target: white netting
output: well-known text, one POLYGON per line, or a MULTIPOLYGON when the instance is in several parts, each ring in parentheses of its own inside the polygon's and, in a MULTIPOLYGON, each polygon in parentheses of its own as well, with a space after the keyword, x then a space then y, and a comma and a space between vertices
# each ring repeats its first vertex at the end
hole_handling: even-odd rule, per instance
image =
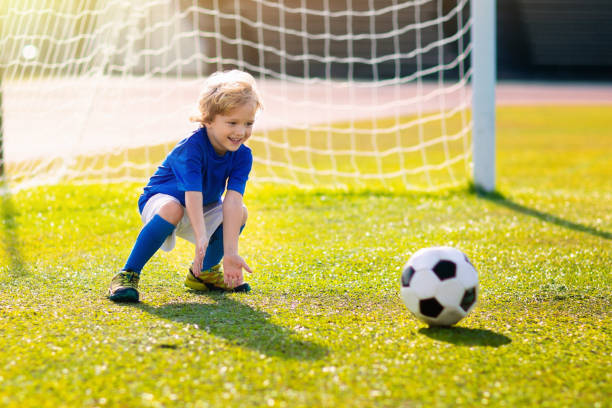
POLYGON ((146 180, 176 141, 188 135, 195 126, 188 121, 204 77, 219 69, 241 68, 252 73, 258 81, 266 108, 256 120, 255 133, 249 143, 256 155, 252 180, 280 182, 307 186, 328 185, 383 186, 416 189, 429 189, 466 182, 470 160, 469 69, 471 23, 468 0, 340 0, 229 1, 163 0, 12 0, 0 3, 0 79, 5 179, 15 188, 63 181, 146 180))

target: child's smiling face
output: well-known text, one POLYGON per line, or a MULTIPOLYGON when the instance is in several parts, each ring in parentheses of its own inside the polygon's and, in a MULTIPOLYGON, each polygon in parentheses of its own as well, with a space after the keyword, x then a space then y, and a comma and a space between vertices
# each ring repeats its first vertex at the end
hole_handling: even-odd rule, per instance
POLYGON ((244 143, 248 140, 251 134, 256 112, 256 106, 252 103, 246 103, 224 114, 217 114, 212 121, 206 122, 206 127, 209 139, 215 151, 219 155, 223 155, 228 151, 236 151, 244 143))

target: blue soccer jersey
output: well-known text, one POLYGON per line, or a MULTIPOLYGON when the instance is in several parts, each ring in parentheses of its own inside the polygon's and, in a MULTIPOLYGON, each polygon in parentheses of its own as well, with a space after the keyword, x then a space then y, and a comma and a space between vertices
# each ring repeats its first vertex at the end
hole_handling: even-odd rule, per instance
POLYGON ((242 144, 236 152, 229 151, 220 157, 215 151, 209 139, 205 128, 200 128, 191 135, 179 142, 169 154, 150 179, 138 201, 139 209, 141 213, 149 198, 158 193, 168 194, 178 199, 183 206, 185 206, 185 191, 200 191, 203 195, 203 205, 211 204, 220 200, 226 188, 244 194, 245 187, 252 165, 252 154, 250 148, 242 144))

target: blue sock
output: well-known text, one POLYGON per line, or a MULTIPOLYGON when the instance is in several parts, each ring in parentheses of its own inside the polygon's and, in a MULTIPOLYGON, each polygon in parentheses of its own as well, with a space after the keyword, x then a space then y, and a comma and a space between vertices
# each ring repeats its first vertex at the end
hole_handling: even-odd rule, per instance
POLYGON ((128 259, 123 269, 135 272, 139 274, 144 266, 161 246, 165 240, 173 231, 175 227, 173 224, 165 220, 160 215, 155 215, 142 229, 139 234, 128 259))
MULTIPOLYGON (((224 253, 223 240, 223 224, 221 224, 215 231, 211 237, 209 242, 203 262, 202 271, 207 270, 216 265, 220 262, 223 257, 224 253)), ((245 225, 242 225, 240 229, 239 233, 241 233, 245 225)))

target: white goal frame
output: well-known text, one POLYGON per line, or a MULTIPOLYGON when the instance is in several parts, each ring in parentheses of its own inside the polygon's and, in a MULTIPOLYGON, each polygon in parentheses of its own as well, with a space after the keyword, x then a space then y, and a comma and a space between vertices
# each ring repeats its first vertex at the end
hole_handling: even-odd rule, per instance
MULTIPOLYGON (((220 9, 220 0, 209 0, 215 7, 204 8, 199 0, 115 0, 97 3, 102 9, 92 11, 94 19, 83 18, 84 12, 73 14, 43 7, 35 8, 38 0, 31 0, 11 10, 14 20, 2 15, 4 5, 0 7, 0 75, 0 182, 20 188, 63 181, 113 180, 138 181, 157 163, 159 151, 151 160, 146 149, 144 163, 132 151, 141 146, 144 126, 127 127, 116 117, 123 112, 110 103, 128 104, 126 112, 142 101, 147 105, 134 120, 134 124, 146 117, 149 127, 169 122, 168 117, 186 117, 186 105, 171 104, 173 111, 164 111, 160 100, 195 87, 213 64, 219 69, 232 65, 278 81, 265 89, 284 110, 267 116, 274 126, 251 139, 260 146, 258 163, 270 171, 263 176, 256 175, 256 180, 300 184, 303 177, 312 179, 315 186, 321 178, 343 188, 348 178, 358 181, 375 180, 386 186, 388 180, 400 180, 407 189, 434 189, 471 181, 478 191, 494 192, 496 181, 495 101, 496 67, 496 0, 390 0, 376 8, 373 0, 354 7, 356 0, 346 0, 346 8, 338 9, 342 2, 324 0, 325 8, 306 11, 307 0, 292 3, 252 0, 259 7, 257 16, 242 15, 240 1, 234 0, 234 15, 220 9), (290 26, 281 14, 278 24, 262 19, 261 7, 275 8, 293 19, 302 12, 302 26, 290 26), (288 136, 290 129, 304 132, 306 141, 296 147, 302 155, 294 163, 288 136), (276 120, 299 110, 323 120, 313 126, 305 121, 276 120), (121 127, 128 135, 116 150, 100 142, 121 127), (352 72, 357 63, 372 67, 371 84, 361 82, 352 72), (350 64, 346 82, 334 81, 331 64, 350 64), (464 34, 469 41, 453 61, 443 48, 455 41, 462 45, 464 34), (353 54, 353 43, 371 40, 371 54, 367 60, 360 54, 353 54), (29 42, 50 42, 55 49, 37 61, 37 51, 29 42), (46 139, 30 140, 36 129, 53 122, 60 118, 46 139), (325 19, 325 32, 305 30, 307 18, 325 19), (369 18, 370 32, 353 31, 352 19, 362 19, 369 18), (346 34, 335 31, 329 21, 346 16, 346 34), (389 66, 379 75, 378 64, 395 60, 395 76, 388 80, 389 66), (293 51, 288 45, 290 36, 302 38, 303 51, 293 51), (282 33, 278 44, 265 41, 264 30, 282 33), (430 172, 448 172, 450 182, 431 181, 430 172), (288 69, 288 63, 303 61, 304 77, 288 69), (470 18, 454 31, 442 27, 456 16, 457 21, 470 18), (102 154, 89 168, 82 160, 91 151, 102 154), (67 151, 51 157, 44 148, 67 145, 67 151), (421 31, 437 27, 442 38, 421 37, 421 31), (316 170, 311 164, 329 153, 331 162, 316 170), (197 65, 196 77, 181 76, 188 63, 197 65), (28 162, 20 162, 15 151, 15 140, 20 139, 19 153, 29 154, 28 162), (309 47, 308 42, 325 42, 324 55, 309 47), (448 84, 447 71, 459 70, 459 81, 448 84), (378 40, 393 38, 393 50, 389 51, 384 43, 377 51, 378 40), (415 73, 401 69, 405 60, 419 68, 415 73), (416 9, 414 22, 410 16, 397 17, 409 7, 416 9), (437 8, 437 17, 426 13, 423 22, 419 10, 437 8), (423 174, 427 186, 412 183, 412 178, 423 174), (222 55, 220 43, 236 47, 232 52, 222 55), (198 26, 196 12, 206 15, 208 23, 198 26), (338 40, 347 41, 347 55, 337 48, 338 40), (392 15, 393 19, 377 26, 378 16, 392 15), (346 114, 330 119, 330 106, 346 114), (260 66, 242 57, 249 53, 251 59, 257 52, 260 66), (189 5, 188 9, 165 7, 173 2, 189 5), (178 72, 179 90, 175 93, 172 73, 178 72), (416 46, 404 36, 406 32, 415 32, 416 46), (285 165, 290 176, 277 174, 275 169, 285 165), (235 25, 236 39, 227 33, 228 24, 235 25), (62 98, 70 99, 77 94, 73 110, 62 98), (399 159, 399 168, 389 165, 387 158, 399 159), (392 121, 378 125, 381 112, 392 121), (460 117, 461 130, 448 121, 460 117), (20 174, 5 169, 18 163, 20 174), (430 68, 433 53, 438 56, 435 69, 430 68), (365 96, 368 100, 360 105, 350 102, 365 96), (49 74, 28 76, 39 68, 49 74), (419 154, 420 168, 410 168, 419 154), (276 63, 280 64, 272 70, 262 61, 276 63), (39 31, 21 30, 29 23, 39 31), (433 114, 423 108, 438 104, 433 114), (338 130, 333 121, 346 125, 345 129, 338 130), (308 145, 315 134, 319 144, 308 145), (370 150, 360 150, 363 139, 370 150), (38 84, 40 77, 47 81, 42 88, 38 84), (92 32, 78 31, 84 24, 92 32), (249 33, 241 38, 241 26, 249 33), (432 161, 428 148, 435 148, 432 161), (317 74, 325 66, 325 77, 317 74), (431 129, 439 121, 441 130, 431 129), (203 49, 202 37, 209 41, 203 49), (444 10, 451 6, 455 15, 444 10), (387 32, 376 31, 387 25, 387 32), (462 167, 455 174, 453 165, 462 167), (146 89, 146 101, 140 97, 146 89), (138 96, 130 101, 130 92, 138 96), (45 21, 44 13, 53 16, 45 21)), ((157 133, 178 137, 187 133, 172 126, 154 129, 157 133)), ((146 140, 148 144, 164 145, 168 140, 146 140)))

